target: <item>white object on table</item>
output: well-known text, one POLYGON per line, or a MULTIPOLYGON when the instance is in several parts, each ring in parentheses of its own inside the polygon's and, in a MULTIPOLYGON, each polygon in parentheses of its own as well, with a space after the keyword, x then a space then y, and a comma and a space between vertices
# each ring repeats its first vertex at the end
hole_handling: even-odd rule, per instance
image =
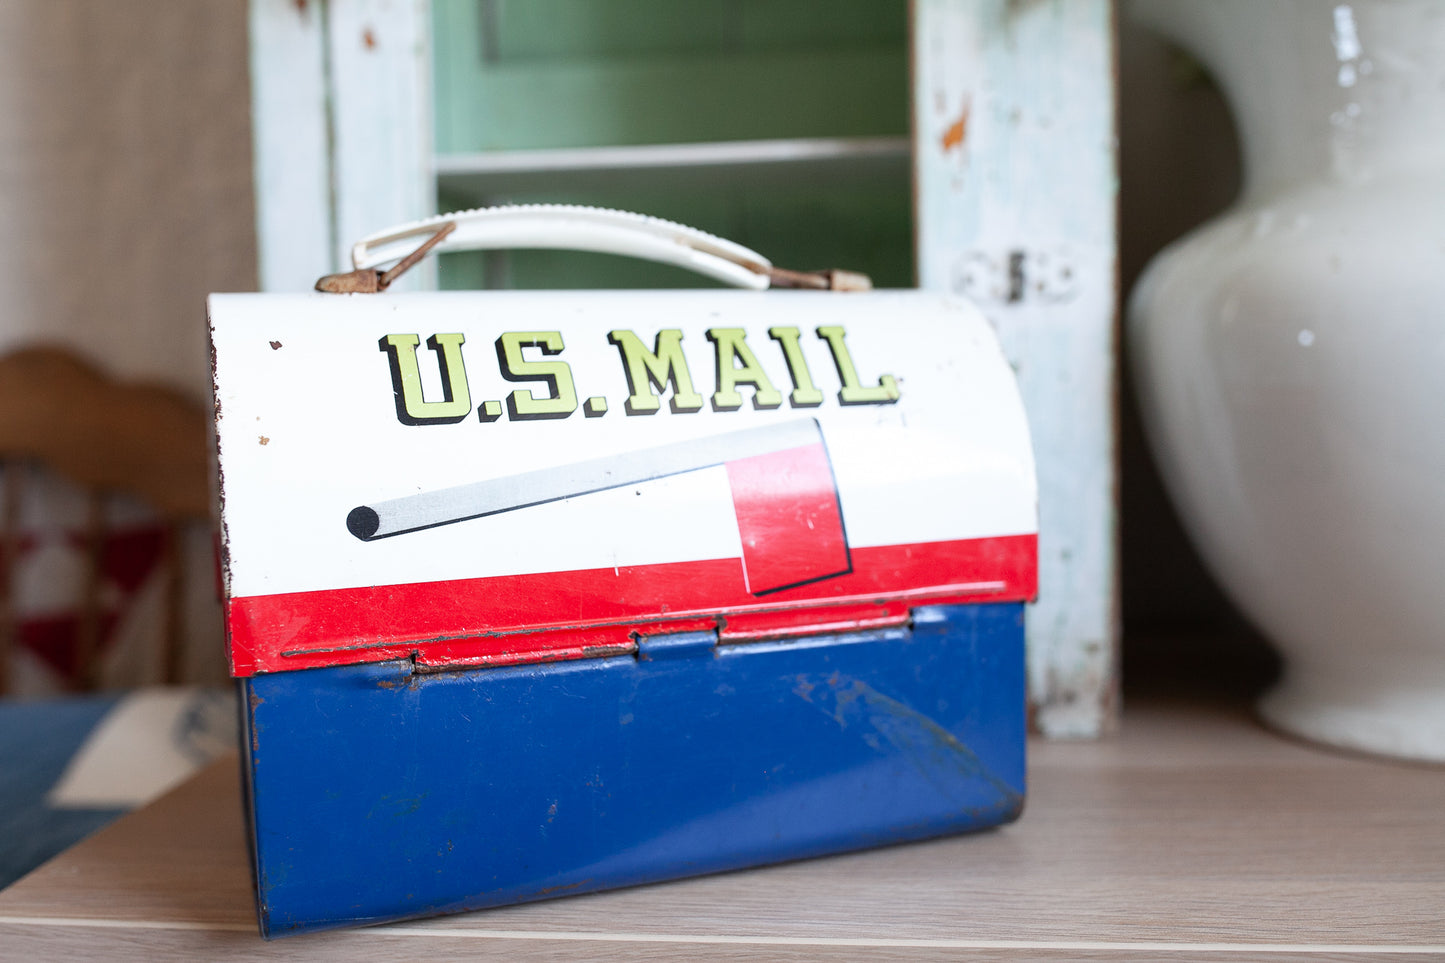
POLYGON ((1134 5, 1135 15, 1201 54, 1224 89, 1241 125, 1245 158, 1245 192, 1236 207, 1165 250, 1152 263, 1131 297, 1130 328, 1141 408, 1165 481, 1202 556, 1233 599, 1287 656, 1286 678, 1259 706, 1269 721, 1291 732, 1332 744, 1410 758, 1445 761, 1445 435, 1445 338, 1440 316, 1445 299, 1445 5, 1425 0, 1352 3, 1158 0, 1134 5))

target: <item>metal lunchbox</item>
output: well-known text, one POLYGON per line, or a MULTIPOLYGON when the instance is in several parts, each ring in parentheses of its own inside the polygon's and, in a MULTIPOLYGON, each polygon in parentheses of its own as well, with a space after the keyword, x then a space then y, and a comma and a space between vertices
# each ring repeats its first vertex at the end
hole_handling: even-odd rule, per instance
MULTIPOLYGON (((1011 371, 986 320, 971 305, 918 291, 698 291, 229 294, 211 296, 228 657, 242 693, 244 761, 260 929, 266 937, 487 907, 743 867, 991 826, 1015 819, 1024 801, 1023 603, 1036 592, 1036 482, 1025 416, 1011 371)), ((323 283, 330 290, 377 291, 396 273, 375 270, 417 247, 575 246, 674 261, 745 287, 827 286, 849 277, 781 272, 756 253, 688 228, 617 212, 543 206, 471 212, 400 228, 357 245, 358 271, 323 283)))

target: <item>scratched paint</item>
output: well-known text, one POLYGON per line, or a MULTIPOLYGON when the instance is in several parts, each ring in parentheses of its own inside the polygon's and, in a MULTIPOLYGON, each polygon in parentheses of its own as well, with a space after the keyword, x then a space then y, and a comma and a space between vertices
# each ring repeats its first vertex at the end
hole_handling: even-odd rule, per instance
MULTIPOLYGON (((386 225, 411 221, 434 212, 430 119, 430 16, 427 0, 350 0, 322 5, 296 0, 251 0, 249 10, 259 281, 264 291, 307 291, 319 276, 350 268, 350 243, 386 225)), ((428 260, 396 285, 401 289, 434 287, 435 263, 428 260)))
POLYGON ((962 148, 966 142, 971 102, 966 99, 963 108, 954 122, 946 128, 942 138, 942 147, 945 152, 962 148))
POLYGON ((976 754, 950 731, 918 708, 880 692, 863 680, 835 672, 820 680, 806 674, 798 676, 793 692, 831 718, 842 729, 854 728, 865 743, 878 752, 892 751, 910 762, 925 779, 945 793, 952 791, 946 780, 933 778, 936 772, 953 770, 970 780, 982 780, 997 791, 1000 801, 1006 805, 1021 808, 1023 801, 1022 787, 1014 787, 987 769, 976 754), (877 739, 881 734, 887 746, 877 739))
POLYGON ((252 677, 243 684, 256 698, 247 716, 260 917, 267 936, 502 905, 994 826, 1019 815, 1025 776, 1021 604, 919 608, 911 627, 798 640, 710 646, 691 636, 656 660, 631 656, 421 675, 409 660, 252 677))

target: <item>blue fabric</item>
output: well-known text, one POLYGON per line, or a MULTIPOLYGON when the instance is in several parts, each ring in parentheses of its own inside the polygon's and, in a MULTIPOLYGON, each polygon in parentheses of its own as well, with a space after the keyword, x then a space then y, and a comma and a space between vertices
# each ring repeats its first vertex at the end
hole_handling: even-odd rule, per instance
POLYGON ((67 764, 96 725, 121 698, 121 693, 34 701, 22 700, 0 700, 0 888, 5 886, 125 812, 121 809, 77 810, 49 808, 45 796, 60 777, 67 764))

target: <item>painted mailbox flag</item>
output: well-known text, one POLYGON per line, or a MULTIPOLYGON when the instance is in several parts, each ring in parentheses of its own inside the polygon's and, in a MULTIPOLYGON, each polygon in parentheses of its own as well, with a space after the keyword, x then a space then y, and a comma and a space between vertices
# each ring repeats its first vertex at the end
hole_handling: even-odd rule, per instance
POLYGON ((819 433, 815 439, 726 462, 742 547, 743 574, 748 592, 758 596, 849 573, 851 565, 838 495, 825 445, 819 433))
POLYGON ((226 552, 228 638, 236 675, 410 657, 422 665, 485 665, 604 655, 635 648, 640 636, 707 629, 726 641, 902 624, 915 604, 1023 600, 1035 593, 1036 507, 1027 431, 1012 378, 982 318, 971 308, 917 293, 846 295, 726 292, 701 300, 691 293, 364 296, 224 296, 211 298, 226 552))
POLYGON ((727 469, 742 545, 743 576, 748 592, 758 595, 849 572, 848 551, 832 469, 817 421, 812 419, 756 428, 514 476, 415 495, 353 509, 347 517, 348 531, 364 541, 399 535, 721 465, 727 469))

